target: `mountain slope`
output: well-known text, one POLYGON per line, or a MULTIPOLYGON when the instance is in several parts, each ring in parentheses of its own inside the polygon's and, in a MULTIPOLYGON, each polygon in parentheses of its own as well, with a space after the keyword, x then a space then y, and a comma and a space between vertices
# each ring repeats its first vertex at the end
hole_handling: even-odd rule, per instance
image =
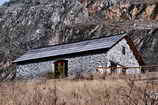
POLYGON ((0 67, 5 67, 10 66, 12 60, 21 55, 26 51, 33 48, 42 47, 55 44, 62 43, 66 43, 83 40, 114 34, 122 32, 127 32, 133 40, 137 46, 137 48, 141 51, 145 61, 148 64, 157 64, 158 48, 157 49, 158 40, 157 36, 158 4, 156 1, 152 0, 118 0, 12 0, 0 7, 0 55, 1 59, 0 63, 0 67))

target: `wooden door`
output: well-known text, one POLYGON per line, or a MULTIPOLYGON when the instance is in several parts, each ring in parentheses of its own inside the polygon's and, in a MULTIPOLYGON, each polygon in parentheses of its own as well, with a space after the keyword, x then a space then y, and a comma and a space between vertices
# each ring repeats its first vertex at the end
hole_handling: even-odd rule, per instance
POLYGON ((62 78, 67 77, 68 73, 67 75, 68 71, 67 73, 68 69, 68 61, 66 60, 59 60, 61 61, 57 61, 54 63, 55 67, 55 77, 58 78, 62 78))

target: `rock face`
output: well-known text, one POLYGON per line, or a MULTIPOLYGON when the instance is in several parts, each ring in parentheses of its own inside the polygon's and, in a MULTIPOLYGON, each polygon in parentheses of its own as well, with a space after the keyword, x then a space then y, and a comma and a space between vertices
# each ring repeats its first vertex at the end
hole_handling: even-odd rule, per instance
POLYGON ((107 20, 111 19, 109 20, 137 20, 141 19, 146 20, 158 20, 158 14, 157 10, 158 8, 158 4, 144 4, 146 3, 139 4, 135 3, 137 4, 132 4, 133 3, 129 4, 124 4, 116 5, 108 9, 106 17, 107 20))
POLYGON ((132 30, 129 34, 135 43, 136 46, 137 44, 137 47, 142 54, 145 62, 147 64, 156 64, 154 65, 158 64, 157 62, 158 50, 158 38, 157 34, 158 30, 156 29, 149 29, 147 30, 141 29, 139 30, 132 30))
MULTIPOLYGON (((142 51, 146 64, 157 64, 157 60, 155 56, 157 56, 157 31, 153 31, 157 29, 158 11, 157 13, 158 5, 155 0, 12 0, 0 7, 0 56, 1 58, 0 63, 0 67, 5 67, 10 65, 12 60, 21 55, 26 51, 33 48, 42 47, 49 45, 61 43, 65 43, 83 40, 94 38, 117 33, 122 32, 137 33, 137 29, 139 32, 148 31, 145 35, 143 34, 138 37, 133 37, 136 39, 133 39, 137 45, 139 50, 142 51), (153 48, 147 48, 152 44, 153 48), (154 60, 150 59, 154 58, 154 60)), ((135 36, 130 34, 129 36, 135 36)))
POLYGON ((41 2, 39 1, 32 1, 28 2, 27 0, 26 1, 12 4, 13 3, 8 3, 9 7, 3 7, 1 8, 5 8, 4 13, 2 13, 0 20, 0 34, 1 38, 0 43, 0 49, 1 55, 6 57, 10 59, 13 59, 20 54, 29 49, 45 46, 45 45, 61 43, 63 42, 63 33, 65 33, 65 25, 70 23, 73 18, 74 13, 78 12, 75 19, 80 21, 80 18, 84 18, 84 16, 88 15, 83 11, 85 11, 82 6, 79 1, 73 0, 66 1, 64 0, 57 0, 41 2), (80 9, 81 11, 77 11, 80 9))

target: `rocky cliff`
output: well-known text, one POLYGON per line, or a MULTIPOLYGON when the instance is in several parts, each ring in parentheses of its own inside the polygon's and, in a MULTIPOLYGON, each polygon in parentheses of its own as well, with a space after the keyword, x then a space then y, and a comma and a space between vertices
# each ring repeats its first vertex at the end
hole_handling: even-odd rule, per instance
POLYGON ((10 66, 12 60, 21 55, 26 51, 33 48, 42 47, 55 44, 62 43, 66 43, 83 40, 99 37, 107 35, 116 34, 122 32, 127 32, 133 40, 137 46, 137 48, 141 51, 146 64, 157 64, 158 50, 158 35, 157 31, 158 23, 157 25, 158 15, 158 2, 151 0, 12 0, 0 7, 0 59, 0 67, 6 67, 10 66))

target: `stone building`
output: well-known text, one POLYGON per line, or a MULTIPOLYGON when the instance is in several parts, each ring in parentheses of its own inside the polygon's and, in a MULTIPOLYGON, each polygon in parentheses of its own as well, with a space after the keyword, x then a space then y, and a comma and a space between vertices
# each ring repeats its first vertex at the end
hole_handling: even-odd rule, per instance
MULTIPOLYGON (((137 50, 130 38, 124 34, 120 35, 117 35, 101 38, 73 43, 59 45, 51 46, 44 48, 34 49, 27 52, 13 62, 17 64, 17 77, 35 77, 49 72, 53 72, 57 76, 65 76, 74 75, 80 73, 92 73, 97 71, 96 67, 138 67, 144 65, 144 63, 140 54, 137 50)), ((120 72, 131 74, 140 73, 143 71, 140 69, 134 69, 130 68, 132 69, 110 69, 104 70, 111 73, 116 72, 122 73, 120 72)))

